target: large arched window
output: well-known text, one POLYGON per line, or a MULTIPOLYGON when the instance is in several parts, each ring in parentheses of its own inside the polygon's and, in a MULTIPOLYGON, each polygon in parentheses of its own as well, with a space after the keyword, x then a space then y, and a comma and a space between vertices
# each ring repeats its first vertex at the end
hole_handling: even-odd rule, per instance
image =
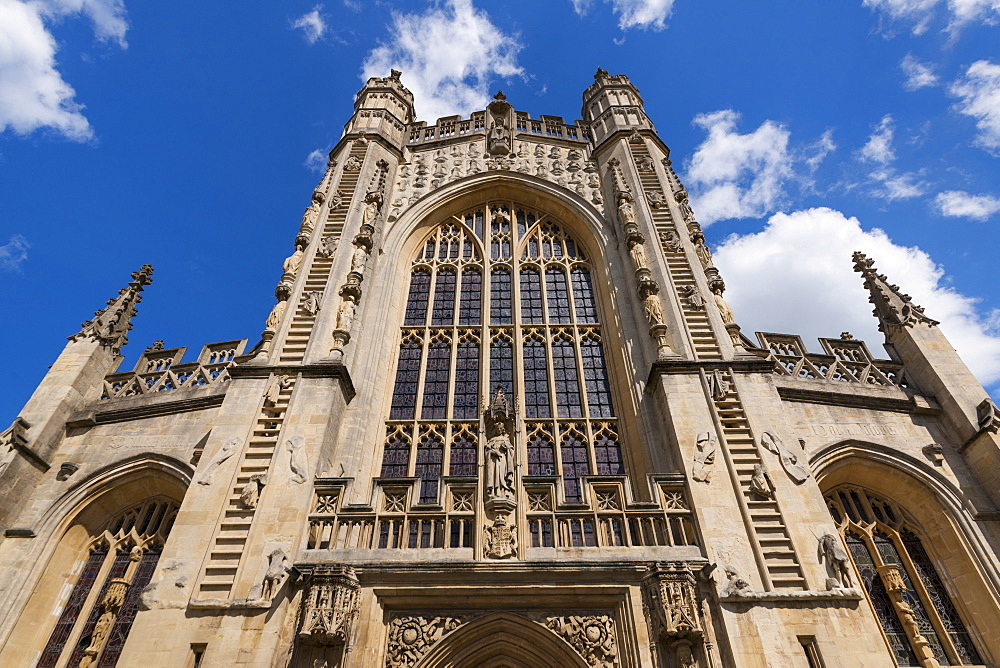
POLYGON ((581 476, 592 474, 623 474, 624 469, 590 267, 581 248, 554 219, 510 202, 494 202, 446 220, 434 230, 413 261, 384 450, 382 477, 420 477, 419 502, 437 502, 440 476, 475 475, 478 462, 477 448, 480 403, 499 387, 515 398, 526 427, 526 444, 521 453, 527 464, 527 475, 561 475, 567 502, 582 502, 581 476))
POLYGON ((92 539, 84 555, 84 564, 74 582, 36 666, 46 668, 62 665, 76 667, 86 658, 88 665, 97 668, 110 668, 116 666, 138 609, 140 595, 152 577, 165 540, 173 524, 178 508, 176 501, 163 497, 155 497, 134 505, 111 519, 100 534, 92 539))
POLYGON ((981 664, 982 660, 931 559, 924 546, 919 527, 895 504, 860 487, 842 485, 826 495, 827 505, 848 546, 849 552, 861 576, 863 585, 898 665, 905 666, 918 666, 917 653, 893 604, 878 568, 895 564, 906 588, 901 597, 911 610, 920 632, 927 640, 934 656, 941 665, 981 664))

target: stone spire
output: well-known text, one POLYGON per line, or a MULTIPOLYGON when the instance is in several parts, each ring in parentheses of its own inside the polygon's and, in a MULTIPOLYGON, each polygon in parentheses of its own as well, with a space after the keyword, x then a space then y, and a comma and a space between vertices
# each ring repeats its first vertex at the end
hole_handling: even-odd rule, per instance
POLYGON ((105 308, 95 311, 94 318, 81 324, 81 331, 67 338, 71 341, 90 339, 110 348, 111 352, 116 356, 127 342, 127 333, 132 327, 132 319, 137 312, 136 306, 141 300, 141 294, 144 287, 152 282, 153 267, 147 264, 131 274, 132 279, 128 286, 119 291, 118 295, 108 300, 105 308))
POLYGON ((865 280, 864 285, 870 293, 870 302, 876 306, 873 313, 879 320, 879 330, 888 336, 892 332, 902 328, 913 327, 918 323, 933 327, 940 323, 925 315, 922 307, 912 303, 910 296, 901 292, 899 286, 890 283, 884 274, 879 274, 874 266, 874 260, 859 252, 854 252, 853 257, 855 271, 861 273, 865 280))

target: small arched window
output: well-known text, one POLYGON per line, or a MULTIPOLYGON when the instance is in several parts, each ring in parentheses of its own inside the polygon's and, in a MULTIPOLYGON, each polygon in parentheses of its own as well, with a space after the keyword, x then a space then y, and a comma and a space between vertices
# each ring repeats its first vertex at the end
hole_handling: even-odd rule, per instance
POLYGON ((859 487, 841 486, 826 495, 828 508, 846 543, 851 557, 861 576, 862 583, 897 664, 901 666, 919 666, 917 648, 908 634, 888 591, 880 569, 896 566, 906 589, 902 591, 903 602, 910 608, 921 635, 927 640, 936 660, 942 665, 982 664, 982 660, 923 543, 919 527, 895 504, 880 496, 859 487))
POLYGON ((478 463, 478 431, 480 404, 499 387, 515 398, 525 422, 527 441, 521 452, 529 475, 561 476, 566 501, 583 502, 581 476, 625 473, 590 265, 580 247, 553 218, 510 202, 493 202, 442 222, 421 247, 412 265, 381 472, 383 477, 420 477, 420 502, 436 502, 440 475, 475 475, 478 463))
POLYGON ((50 668, 57 665, 79 666, 86 657, 89 665, 98 668, 111 668, 116 666, 138 609, 140 594, 151 580, 164 543, 176 516, 179 504, 165 497, 154 497, 132 506, 111 519, 102 532, 91 540, 83 558, 83 566, 75 580, 37 664, 37 668, 50 668))

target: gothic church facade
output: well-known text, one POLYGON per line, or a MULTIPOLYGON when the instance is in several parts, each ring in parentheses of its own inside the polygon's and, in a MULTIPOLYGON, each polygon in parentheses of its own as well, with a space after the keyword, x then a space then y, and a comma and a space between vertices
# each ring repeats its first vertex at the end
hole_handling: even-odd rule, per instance
POLYGON ((188 362, 183 348, 148 347, 132 371, 117 370, 135 308, 153 275, 147 265, 72 338, 0 441, 0 666, 74 667, 121 666, 668 668, 1000 665, 1000 413, 929 316, 860 253, 853 258, 886 338, 886 360, 849 335, 821 340, 823 354, 811 353, 794 334, 744 333, 724 298, 725 286, 668 154, 629 78, 598 70, 577 122, 519 112, 500 94, 472 117, 420 122, 398 72, 368 81, 291 241, 261 338, 208 344, 188 362))

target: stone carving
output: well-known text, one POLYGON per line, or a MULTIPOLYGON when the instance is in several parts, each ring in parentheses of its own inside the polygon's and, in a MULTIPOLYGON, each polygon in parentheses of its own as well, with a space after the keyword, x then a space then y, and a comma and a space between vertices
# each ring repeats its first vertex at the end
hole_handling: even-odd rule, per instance
POLYGON ((272 332, 275 332, 287 307, 287 301, 281 300, 276 303, 268 317, 265 324, 265 329, 272 332))
POLYGON ((329 208, 331 211, 337 209, 342 205, 343 201, 343 194, 338 190, 333 193, 330 199, 329 208))
POLYGON ((754 467, 750 485, 750 491, 759 497, 765 499, 774 499, 774 487, 769 475, 762 463, 756 463, 754 467))
POLYGON ((709 386, 713 400, 717 402, 724 400, 730 391, 730 386, 729 382, 725 380, 720 370, 716 369, 708 376, 709 386))
POLYGON ((495 115, 489 130, 487 139, 488 153, 496 155, 505 155, 511 151, 511 140, 510 131, 503 117, 499 115, 495 115))
POLYGON ((263 577, 259 599, 267 601, 272 600, 285 576, 285 569, 284 564, 288 557, 283 549, 277 548, 272 551, 268 556, 268 564, 267 569, 263 577))
POLYGON ((655 172, 655 165, 653 159, 649 156, 642 156, 637 162, 637 167, 638 171, 643 172, 655 172))
POLYGON ((672 230, 669 230, 659 233, 659 237, 662 244, 666 251, 674 253, 681 251, 681 246, 679 238, 676 232, 672 230))
POLYGON ((646 196, 650 206, 653 210, 659 209, 665 206, 667 201, 666 199, 660 191, 646 191, 646 196))
POLYGON ((350 271, 357 272, 355 273, 363 274, 365 265, 368 255, 367 249, 363 246, 357 246, 352 254, 351 265, 350 271))
POLYGON ((687 285, 681 287, 681 294, 688 307, 692 310, 702 310, 704 307, 705 301, 696 285, 687 285))
POLYGON ((360 586, 353 569, 348 566, 316 566, 308 579, 303 599, 298 636, 299 640, 310 645, 331 646, 348 645, 354 622, 358 615, 360 586))
POLYGON ((317 250, 317 256, 326 259, 332 258, 335 253, 340 239, 330 236, 321 238, 317 250))
POLYGON ((1000 429, 1000 410, 990 398, 985 398, 977 407, 977 420, 979 429, 995 433, 1000 429))
POLYGON ((648 268, 644 249, 644 245, 642 241, 631 240, 629 243, 629 250, 632 261, 636 269, 644 269, 648 268))
POLYGON ((735 567, 731 565, 727 565, 724 570, 727 578, 727 584, 723 592, 723 596, 749 596, 754 594, 753 588, 749 581, 742 577, 738 572, 735 567))
POLYGON ((617 668, 619 664, 617 658, 617 651, 612 618, 606 616, 561 616, 548 619, 546 626, 565 640, 582 656, 589 666, 596 668, 617 668))
POLYGON ((635 217, 634 208, 631 195, 626 192, 619 192, 616 197, 616 202, 618 210, 619 219, 622 225, 635 222, 635 217))
POLYGON ((660 325, 664 322, 662 303, 657 293, 651 292, 643 299, 643 305, 644 313, 648 321, 651 326, 660 325))
POLYGON ((515 473, 514 450, 511 440, 515 411, 504 392, 502 386, 497 386, 496 392, 486 407, 484 412, 487 440, 484 452, 485 456, 485 477, 484 487, 487 501, 512 501, 515 496, 515 473))
POLYGON ((760 441, 762 446, 772 453, 778 455, 782 466, 791 479, 797 484, 803 483, 810 475, 809 469, 804 465, 799 463, 798 456, 787 447, 783 443, 773 432, 765 431, 761 436, 760 441))
POLYGON ((55 478, 59 481, 65 481, 80 469, 77 464, 70 462, 65 462, 61 464, 55 478))
POLYGON ((713 291, 714 298, 724 324, 728 325, 735 324, 734 314, 731 308, 722 296, 723 292, 721 288, 715 288, 713 291))
POLYGON ((434 644, 461 625, 461 619, 449 617, 400 617, 392 620, 389 627, 386 668, 412 668, 434 644))
POLYGON ((375 226, 380 213, 383 202, 383 197, 381 192, 377 191, 371 191, 366 194, 364 202, 362 225, 368 225, 375 226))
POLYGON ((344 171, 360 171, 362 165, 362 161, 356 156, 351 155, 347 160, 344 165, 344 171))
POLYGON ((152 282, 153 267, 147 264, 131 274, 132 281, 114 297, 108 300, 105 308, 94 312, 94 318, 81 324, 81 330, 67 339, 71 341, 86 339, 93 340, 110 349, 113 354, 118 355, 123 346, 127 344, 127 333, 132 327, 131 318, 136 312, 136 307, 141 301, 141 293, 144 287, 152 282))
POLYGON ((348 294, 342 301, 338 309, 336 324, 336 329, 346 332, 350 332, 354 321, 356 310, 356 304, 353 298, 348 294))
POLYGON ((879 274, 874 266, 874 260, 859 252, 855 252, 852 257, 855 263, 854 270, 862 274, 865 288, 869 290, 871 303, 875 305, 874 315, 880 320, 879 330, 887 333, 902 328, 911 328, 918 324, 933 327, 940 323, 925 315, 922 307, 912 303, 910 296, 901 292, 899 286, 890 283, 885 275, 879 274))
POLYGON ((852 588, 851 567, 850 557, 842 546, 840 539, 837 535, 827 532, 818 539, 818 555, 821 563, 825 560, 828 572, 832 572, 833 576, 827 579, 827 589, 831 590, 835 588, 852 588))
POLYGON ((224 443, 222 447, 215 455, 197 480, 198 484, 205 486, 209 486, 213 483, 216 470, 227 460, 234 454, 237 448, 242 442, 241 437, 232 437, 224 443))
POLYGON ((286 445, 290 455, 289 463, 292 474, 291 480, 295 483, 300 484, 305 483, 308 479, 306 471, 306 467, 304 447, 305 438, 299 434, 288 439, 286 445))
POLYGON ((696 577, 685 562, 653 565, 643 581, 646 607, 655 636, 664 639, 700 638, 704 632, 699 607, 699 600, 696 577))
POLYGON ((714 463, 717 447, 717 442, 714 436, 709 432, 702 432, 698 434, 696 442, 696 452, 694 456, 694 466, 692 472, 692 478, 696 481, 701 482, 710 483, 712 474, 711 468, 714 463))
POLYGON ((300 233, 311 233, 314 229, 319 217, 320 207, 322 203, 322 193, 313 193, 313 199, 310 205, 306 208, 301 220, 300 233), (319 194, 319 198, 315 197, 319 194))
POLYGON ((929 642, 921 632, 920 627, 913 609, 905 600, 907 589, 900 567, 895 563, 876 567, 905 631, 915 647, 919 665, 932 668, 937 668, 941 665, 935 658, 929 642))
POLYGON ((252 475, 243 488, 240 497, 240 504, 247 509, 256 508, 262 488, 267 484, 267 473, 260 473, 252 475))
POLYGON ((680 208, 683 220, 687 223, 694 221, 695 217, 693 211, 690 206, 687 191, 682 186, 680 189, 674 192, 674 197, 680 208))
POLYGON ((101 613, 91 633, 90 643, 85 650, 79 664, 79 668, 88 668, 93 664, 106 642, 123 603, 130 584, 129 580, 122 578, 117 578, 110 580, 101 603, 101 613))
POLYGON ((516 527, 508 523, 508 513, 497 513, 492 525, 485 528, 486 538, 486 556, 493 558, 503 558, 516 557, 517 547, 516 527))
POLYGON ((303 302, 301 307, 305 312, 311 316, 315 316, 319 312, 323 295, 323 291, 311 291, 304 294, 303 302))
POLYGON ((280 391, 285 388, 289 387, 293 382, 288 375, 275 375, 270 380, 263 396, 265 406, 275 406, 279 398, 280 391))
POLYGON ((691 240, 695 247, 696 254, 700 261, 704 270, 712 266, 712 258, 711 253, 706 244, 704 236, 699 227, 691 233, 691 240))
POLYGON ((295 251, 283 262, 283 272, 291 276, 295 275, 302 261, 304 253, 304 247, 302 244, 298 244, 295 251))
POLYGON ((942 466, 945 460, 943 453, 943 449, 941 445, 937 443, 932 443, 925 446, 922 449, 923 454, 937 466, 942 466))

